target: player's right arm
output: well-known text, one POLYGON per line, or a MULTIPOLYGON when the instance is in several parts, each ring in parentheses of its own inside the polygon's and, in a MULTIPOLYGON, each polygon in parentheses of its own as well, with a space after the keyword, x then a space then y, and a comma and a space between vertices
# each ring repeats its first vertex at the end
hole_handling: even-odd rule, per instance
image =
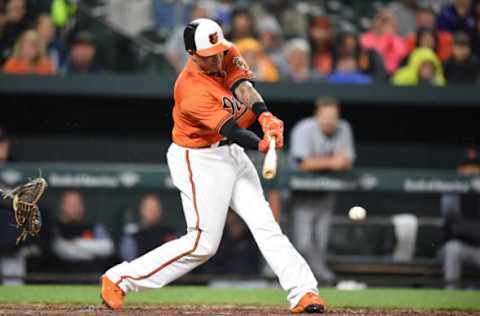
POLYGON ((255 88, 251 80, 253 80, 254 76, 237 48, 234 46, 229 49, 224 61, 225 65, 225 70, 227 74, 226 79, 226 84, 231 90, 235 97, 253 111, 257 118, 262 128, 264 135, 264 139, 269 143, 270 137, 275 137, 276 143, 276 148, 283 148, 283 122, 274 116, 268 109, 261 95, 255 88))

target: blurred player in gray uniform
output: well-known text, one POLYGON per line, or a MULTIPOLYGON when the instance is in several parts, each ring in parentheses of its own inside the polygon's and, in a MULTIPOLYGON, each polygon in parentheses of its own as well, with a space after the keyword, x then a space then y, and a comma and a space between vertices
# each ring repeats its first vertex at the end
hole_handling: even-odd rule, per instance
MULTIPOLYGON (((338 102, 332 97, 319 97, 316 102, 316 108, 314 116, 302 120, 295 125, 291 134, 290 147, 290 157, 294 166, 298 170, 308 172, 326 172, 347 171, 351 169, 355 158, 355 150, 351 126, 347 121, 340 119, 340 108, 338 102)), ((335 278, 334 273, 327 268, 325 261, 332 215, 335 206, 336 196, 334 192, 298 192, 293 194, 293 219, 294 239, 297 247, 305 256, 310 263, 313 271, 322 280, 332 282, 335 278)))

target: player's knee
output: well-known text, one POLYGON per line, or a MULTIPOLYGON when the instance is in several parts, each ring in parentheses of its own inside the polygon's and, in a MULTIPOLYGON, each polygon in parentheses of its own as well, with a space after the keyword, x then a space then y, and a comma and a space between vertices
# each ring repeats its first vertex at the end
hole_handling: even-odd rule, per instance
POLYGON ((219 242, 217 239, 213 239, 206 237, 204 238, 200 238, 200 240, 197 248, 195 252, 196 255, 201 257, 204 259, 208 259, 212 257, 216 254, 217 251, 219 246, 219 242))
POLYGON ((462 242, 461 242, 457 240, 449 240, 445 245, 445 254, 447 257, 451 257, 455 256, 456 257, 460 255, 463 246, 462 242))

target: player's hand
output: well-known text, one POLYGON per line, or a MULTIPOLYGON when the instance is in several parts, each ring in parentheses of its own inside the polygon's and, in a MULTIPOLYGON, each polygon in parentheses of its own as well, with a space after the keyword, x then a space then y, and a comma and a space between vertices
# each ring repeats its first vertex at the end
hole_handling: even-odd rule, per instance
POLYGON ((265 154, 268 152, 269 146, 269 140, 268 140, 264 138, 264 139, 261 140, 258 145, 258 151, 265 154))
MULTIPOLYGON (((270 137, 275 137, 276 143, 276 149, 281 149, 284 144, 283 129, 284 131, 284 123, 270 112, 264 112, 259 116, 258 120, 261 126, 264 133, 264 139, 269 143, 270 137)), ((268 146, 267 149, 268 151, 268 146)))
POLYGON ((283 131, 283 121, 282 121, 276 117, 270 112, 263 112, 258 118, 258 120, 261 126, 264 133, 264 134, 268 132, 270 130, 274 128, 281 128, 283 131))
POLYGON ((273 129, 268 132, 264 134, 264 138, 259 142, 259 146, 258 150, 263 153, 264 153, 268 152, 270 145, 270 141, 272 137, 275 137, 275 149, 279 149, 283 148, 284 143, 283 132, 283 128, 281 129, 273 129))

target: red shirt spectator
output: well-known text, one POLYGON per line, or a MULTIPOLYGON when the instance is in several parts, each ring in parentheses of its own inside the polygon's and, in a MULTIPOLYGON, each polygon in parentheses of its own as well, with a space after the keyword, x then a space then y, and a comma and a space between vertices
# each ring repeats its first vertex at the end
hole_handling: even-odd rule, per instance
POLYGON ((386 69, 390 74, 397 69, 401 61, 408 52, 404 40, 397 33, 396 21, 390 10, 385 9, 376 16, 372 30, 361 35, 361 46, 367 49, 375 49, 383 58, 386 69))
MULTIPOLYGON (((430 29, 435 30, 436 41, 436 45, 435 50, 440 59, 444 62, 450 58, 452 51, 453 40, 452 36, 449 32, 436 30, 436 17, 435 13, 430 7, 425 7, 418 10, 416 16, 416 30, 426 29, 430 29)), ((407 36, 405 40, 408 52, 410 53, 417 47, 419 47, 418 35, 412 33, 407 36)))
MULTIPOLYGON (((443 62, 449 59, 452 53, 452 45, 453 41, 451 33, 441 31, 437 31, 436 34, 437 39, 436 40, 438 44, 436 51, 437 54, 442 61, 443 62)), ((415 34, 410 34, 405 40, 406 47, 409 53, 413 51, 417 46, 417 39, 415 34)))
POLYGON ((315 69, 320 75, 326 76, 332 72, 334 67, 333 56, 333 47, 332 43, 333 39, 333 32, 330 20, 328 17, 317 17, 311 22, 309 33, 311 46, 313 51, 312 54, 312 62, 315 69))

